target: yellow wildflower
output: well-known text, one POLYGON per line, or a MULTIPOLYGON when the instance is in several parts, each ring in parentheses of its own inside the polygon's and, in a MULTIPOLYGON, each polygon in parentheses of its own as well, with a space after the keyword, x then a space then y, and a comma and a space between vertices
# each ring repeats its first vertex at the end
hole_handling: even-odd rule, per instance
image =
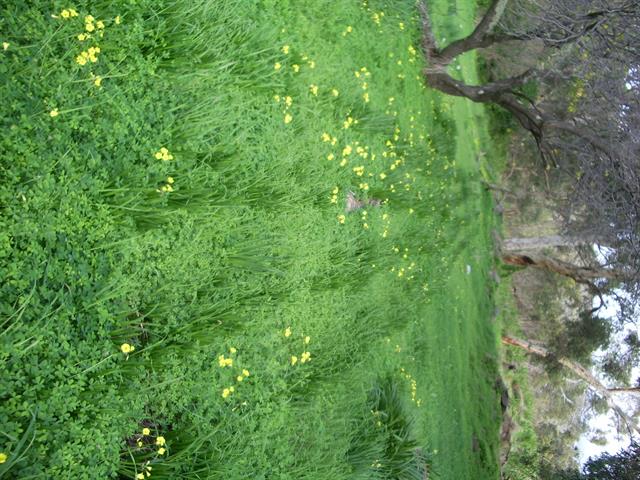
POLYGON ((383 180, 385 179, 387 175, 384 173, 380 173, 379 176, 380 179, 383 180))
POLYGON ((235 347, 231 347, 230 349, 230 353, 233 354, 237 353, 237 349, 235 347))
POLYGON ((59 110, 56 108, 49 112, 50 117, 57 117, 59 114, 59 110))
POLYGON ((280 96, 278 95, 274 95, 274 97, 273 97, 276 103, 279 103, 280 101, 280 96))
POLYGON ((61 11, 61 16, 65 19, 69 18, 70 16, 70 14, 69 10, 65 9, 61 11))
POLYGON ((334 97, 335 97, 339 96, 339 92, 338 90, 334 88, 331 92, 334 97))
POLYGON ((77 11, 74 9, 69 9, 70 17, 77 17, 78 15, 77 11))
POLYGON ((332 195, 333 193, 334 195, 338 193, 339 191, 339 187, 335 187, 332 191, 332 195))
POLYGON ((10 44, 9 42, 3 42, 2 44, 4 52, 5 51, 9 48, 10 44))
POLYGON ((79 41, 83 41, 87 39, 89 36, 86 34, 82 33, 78 35, 77 38, 79 41))
POLYGON ((85 26, 86 31, 91 32, 95 30, 93 23, 86 23, 85 26))
POLYGON ((338 221, 340 224, 344 224, 346 219, 345 215, 342 214, 337 216, 338 221))
POLYGON ((404 30, 405 26, 403 22, 399 22, 399 28, 400 30, 404 30))
POLYGON ((101 87, 102 77, 98 76, 97 76, 94 81, 94 85, 97 87, 101 87))
POLYGON ((99 29, 104 29, 105 27, 105 26, 103 21, 99 21, 96 23, 96 27, 99 29))
POLYGON ((343 158, 339 165, 342 167, 344 167, 348 162, 346 158, 343 158))
POLYGON ((238 382, 242 382, 244 378, 242 375, 238 375, 236 378, 236 379, 238 382))
POLYGON ((232 394, 233 393, 235 389, 234 388, 232 385, 230 388, 229 386, 229 390, 232 394))
POLYGON ((157 436, 155 444, 158 446, 164 446, 166 442, 164 437, 162 436, 157 436))
POLYGON ((287 113, 284 118, 284 122, 285 124, 289 124, 292 120, 292 116, 291 115, 287 113))
POLYGON ((305 344, 309 344, 310 342, 310 336, 305 336, 304 341, 305 344))
POLYGON ((5 453, 0 453, 0 464, 1 464, 5 463, 8 457, 5 453))
POLYGON ((251 374, 250 373, 247 369, 243 369, 242 372, 243 376, 247 377, 251 374))
POLYGON ((228 388, 224 388, 222 392, 222 396, 223 398, 227 398, 230 394, 230 390, 228 388))
POLYGON ((119 15, 115 17, 115 24, 119 25, 121 22, 121 18, 119 15))
POLYGON ((82 52, 81 54, 76 57, 76 62, 80 65, 82 66, 86 64, 87 62, 87 58, 84 54, 87 52, 82 52))
POLYGON ((163 447, 162 447, 158 449, 157 453, 160 455, 164 455, 164 454, 166 451, 167 450, 163 447))
POLYGON ((326 132, 321 135, 322 142, 329 142, 331 140, 331 136, 327 133, 326 132))
POLYGON ((287 337, 291 336, 291 334, 292 332, 290 327, 287 327, 284 332, 284 336, 287 337))
POLYGON ((315 96, 317 96, 318 92, 318 86, 314 84, 311 84, 309 87, 311 93, 315 96))
POLYGON ((123 353, 128 354, 134 351, 135 349, 135 347, 127 343, 123 343, 120 348, 123 353))
POLYGON ((331 153, 327 155, 327 160, 331 161, 332 160, 336 157, 335 156, 333 153, 331 153))
POLYGON ((369 94, 370 93, 366 92, 363 95, 363 101, 364 99, 365 103, 368 103, 370 101, 369 94))
POLYGON ((143 446, 143 442, 139 440, 138 439, 137 444, 138 448, 142 448, 143 446))
POLYGON ((346 145, 342 152, 343 157, 344 156, 347 156, 351 154, 352 153, 352 149, 351 145, 346 145))
POLYGON ((89 15, 86 15, 84 19, 85 23, 91 23, 95 20, 93 16, 89 15))
POLYGON ((292 67, 295 73, 298 73, 300 69, 300 66, 297 64, 293 64, 292 67))
POLYGON ((298 357, 294 355, 292 356, 291 357, 291 364, 292 366, 296 364, 298 361, 298 357))
POLYGON ((285 99, 285 103, 287 107, 291 107, 292 103, 292 97, 288 96, 286 96, 285 99))
POLYGON ((144 478, 145 478, 143 473, 139 473, 136 475, 136 479, 139 480, 144 480, 144 478))
POLYGON ((150 429, 145 427, 144 429, 143 427, 142 434, 146 436, 150 435, 150 429))
POLYGON ((315 61, 310 61, 309 63, 308 61, 309 68, 314 69, 316 65, 315 61))
POLYGON ((278 71, 279 70, 280 70, 282 65, 280 64, 282 63, 276 62, 274 65, 274 70, 278 71))
POLYGON ((289 54, 290 49, 289 45, 284 45, 282 48, 282 52, 285 54, 289 54))
POLYGON ((347 33, 351 33, 353 31, 353 27, 349 25, 348 27, 347 25, 346 31, 347 33))
POLYGON ((302 362, 300 363, 305 363, 311 359, 311 355, 310 352, 305 352, 303 353, 302 353, 300 361, 302 362))

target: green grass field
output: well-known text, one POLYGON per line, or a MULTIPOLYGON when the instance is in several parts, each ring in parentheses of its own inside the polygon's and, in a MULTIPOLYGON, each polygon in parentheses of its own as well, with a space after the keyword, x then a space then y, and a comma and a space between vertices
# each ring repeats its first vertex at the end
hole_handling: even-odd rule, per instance
MULTIPOLYGON (((480 184, 483 158, 492 148, 482 110, 461 100, 446 98, 424 86, 418 21, 413 1, 194 0, 190 1, 143 1, 7 2, 0 9, 0 111, 0 278, 0 453, 1 478, 328 479, 425 479, 497 479, 500 411, 494 384, 497 373, 497 342, 491 319, 494 299, 487 275, 493 261, 491 200, 480 184), (376 199, 383 203, 345 214, 345 198, 350 190, 361 200, 376 199)), ((459 36, 473 28, 474 0, 430 1, 439 39, 459 36)), ((475 58, 465 56, 456 67, 467 81, 476 79, 475 58)))

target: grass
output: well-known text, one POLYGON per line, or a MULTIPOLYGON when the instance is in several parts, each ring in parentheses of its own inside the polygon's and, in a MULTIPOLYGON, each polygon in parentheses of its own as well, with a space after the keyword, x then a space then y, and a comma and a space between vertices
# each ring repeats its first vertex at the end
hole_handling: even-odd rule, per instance
MULTIPOLYGON (((1 129, 0 217, 0 343, 0 449, 7 457, 0 470, 5 478, 133 478, 148 471, 152 478, 323 479, 424 478, 426 470, 441 479, 497 478, 499 407, 493 385, 497 374, 492 292, 486 279, 493 259, 489 233, 493 223, 489 195, 481 189, 482 153, 492 151, 481 109, 426 89, 420 76, 419 27, 413 2, 167 1, 75 2, 78 17, 62 18, 63 4, 9 2, 2 7, 0 35, 8 44, 0 60, 1 129), (351 189, 359 199, 380 199, 384 204, 344 215, 344 198, 351 189), (98 45, 97 62, 77 63, 80 53, 98 45), (174 159, 155 158, 164 146, 174 159)), ((432 2, 438 35, 456 36, 471 30, 474 2, 461 0, 456 3, 432 2)), ((460 73, 473 82, 476 59, 461 59, 460 73)))

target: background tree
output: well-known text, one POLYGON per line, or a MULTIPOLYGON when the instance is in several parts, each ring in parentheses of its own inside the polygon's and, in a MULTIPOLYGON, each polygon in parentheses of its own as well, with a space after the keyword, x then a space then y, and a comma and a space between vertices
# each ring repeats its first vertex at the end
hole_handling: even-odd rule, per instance
POLYGON ((618 311, 621 321, 635 318, 640 294, 640 3, 635 0, 494 0, 471 34, 443 46, 438 45, 432 30, 426 2, 420 3, 424 36, 422 44, 428 64, 424 72, 427 84, 445 93, 467 98, 475 102, 495 104, 509 111, 518 123, 531 134, 540 155, 540 167, 548 171, 554 182, 553 196, 557 211, 562 219, 562 235, 540 239, 514 239, 503 243, 503 259, 510 264, 543 268, 568 276, 586 285, 602 298, 602 292, 609 292, 619 305, 618 311), (457 56, 472 50, 514 42, 518 45, 535 44, 539 51, 534 68, 527 66, 512 76, 479 85, 468 85, 450 74, 448 68, 457 56), (572 245, 582 261, 576 264, 543 254, 543 247, 572 245), (599 255, 594 255, 592 247, 595 243, 600 249, 599 255), (528 94, 535 85, 536 96, 528 94))

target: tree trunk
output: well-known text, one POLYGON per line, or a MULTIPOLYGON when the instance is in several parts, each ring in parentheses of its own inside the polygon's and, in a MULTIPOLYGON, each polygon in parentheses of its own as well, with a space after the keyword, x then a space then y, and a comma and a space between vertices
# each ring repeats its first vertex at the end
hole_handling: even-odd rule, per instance
POLYGON ((520 238, 519 237, 506 239, 502 242, 502 246, 505 251, 523 251, 540 250, 545 248, 558 247, 573 247, 591 244, 599 242, 593 238, 555 235, 548 236, 532 237, 520 238))
MULTIPOLYGON (((588 370, 578 363, 563 357, 556 357, 547 349, 541 346, 528 341, 508 336, 502 336, 502 343, 506 345, 516 346, 530 353, 544 358, 555 357, 557 361, 587 383, 606 400, 611 409, 621 418, 624 420, 628 428, 640 433, 640 428, 634 423, 633 419, 622 410, 615 402, 613 396, 613 391, 620 391, 617 389, 608 389, 594 376, 588 370)), ((640 389, 631 388, 629 393, 639 393, 640 389)))
POLYGON ((502 260, 505 264, 517 266, 529 266, 547 270, 565 276, 572 278, 575 282, 593 285, 593 281, 602 278, 612 280, 620 280, 624 278, 624 272, 614 269, 599 267, 580 266, 533 251, 524 253, 513 251, 508 251, 502 250, 502 260))

